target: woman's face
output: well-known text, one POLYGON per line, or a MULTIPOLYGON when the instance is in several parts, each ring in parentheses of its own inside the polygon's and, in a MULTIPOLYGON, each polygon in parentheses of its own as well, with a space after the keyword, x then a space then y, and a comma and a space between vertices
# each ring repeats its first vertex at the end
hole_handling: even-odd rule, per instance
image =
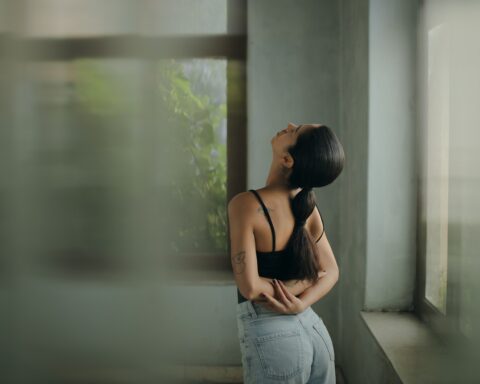
POLYGON ((297 125, 292 123, 288 123, 287 127, 276 134, 271 140, 272 149, 274 153, 280 156, 283 156, 289 147, 295 144, 297 139, 301 134, 309 129, 316 128, 322 126, 319 124, 303 124, 297 125))

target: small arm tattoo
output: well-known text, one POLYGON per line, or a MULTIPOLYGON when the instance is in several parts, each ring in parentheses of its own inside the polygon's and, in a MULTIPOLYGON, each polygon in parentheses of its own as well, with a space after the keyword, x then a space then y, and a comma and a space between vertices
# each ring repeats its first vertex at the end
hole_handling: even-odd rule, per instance
POLYGON ((244 272, 245 268, 245 251, 241 251, 232 256, 232 263, 234 271, 236 274, 240 274, 244 272))

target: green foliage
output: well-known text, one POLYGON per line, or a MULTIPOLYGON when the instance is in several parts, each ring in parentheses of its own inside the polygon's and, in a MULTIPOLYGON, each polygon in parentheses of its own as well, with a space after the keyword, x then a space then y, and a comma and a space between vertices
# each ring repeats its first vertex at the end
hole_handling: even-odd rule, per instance
POLYGON ((171 189, 167 200, 175 206, 177 231, 171 240, 172 249, 184 252, 201 251, 226 251, 227 236, 226 209, 226 145, 219 140, 217 130, 226 115, 226 104, 214 102, 208 94, 195 92, 192 83, 185 74, 181 64, 173 60, 169 60, 159 63, 159 82, 160 102, 165 109, 167 129, 171 134, 168 138, 170 147, 169 151, 175 172, 169 181, 171 189))

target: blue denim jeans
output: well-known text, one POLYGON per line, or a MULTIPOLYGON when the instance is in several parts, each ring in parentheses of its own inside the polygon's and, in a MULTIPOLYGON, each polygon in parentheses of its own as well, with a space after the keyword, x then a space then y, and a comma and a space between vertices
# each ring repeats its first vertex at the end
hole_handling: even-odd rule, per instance
POLYGON ((309 307, 301 313, 287 315, 272 311, 257 302, 245 301, 237 304, 237 317, 238 333, 242 358, 244 384, 283 383, 335 384, 335 360, 332 340, 321 318, 309 307))

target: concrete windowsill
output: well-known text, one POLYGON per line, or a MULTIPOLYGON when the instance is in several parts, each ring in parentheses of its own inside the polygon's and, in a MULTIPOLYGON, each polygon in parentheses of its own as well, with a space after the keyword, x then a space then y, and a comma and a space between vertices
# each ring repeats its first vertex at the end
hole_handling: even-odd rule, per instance
POLYGON ((452 373, 449 369, 449 358, 447 349, 436 338, 428 327, 418 318, 414 314, 397 312, 371 312, 361 311, 361 316, 369 330, 390 363, 392 370, 392 382, 398 382, 406 384, 445 383, 452 383, 452 373))

